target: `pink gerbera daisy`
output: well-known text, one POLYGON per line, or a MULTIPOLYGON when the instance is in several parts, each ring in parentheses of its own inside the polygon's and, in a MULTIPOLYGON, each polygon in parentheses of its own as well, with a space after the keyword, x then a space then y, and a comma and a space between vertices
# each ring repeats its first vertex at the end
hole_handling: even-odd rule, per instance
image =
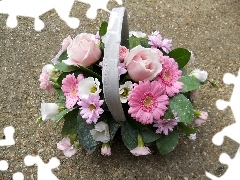
POLYGON ((88 98, 84 99, 86 98, 81 99, 77 104, 80 106, 80 115, 81 115, 83 119, 85 119, 88 124, 91 124, 93 122, 96 124, 97 121, 100 116, 104 111, 100 106, 102 105, 104 101, 102 100, 100 100, 100 96, 97 94, 90 94, 88 98))
POLYGON ((66 97, 66 107, 69 109, 73 107, 79 99, 78 94, 78 83, 84 78, 82 74, 79 74, 77 78, 73 75, 75 74, 68 74, 62 81, 62 86, 61 88, 63 92, 66 97))
POLYGON ((156 78, 160 83, 161 84, 165 86, 165 93, 170 97, 171 97, 178 93, 182 88, 184 84, 183 83, 178 81, 182 74, 182 71, 178 69, 178 65, 176 61, 174 59, 167 56, 163 56, 163 68, 161 72, 157 78, 156 78))
POLYGON ((128 103, 130 107, 128 111, 129 114, 138 121, 143 124, 150 124, 152 123, 154 119, 158 119, 162 116, 163 116, 167 108, 166 105, 170 104, 169 103, 169 99, 167 95, 164 95, 164 89, 162 85, 156 81, 151 82, 147 80, 145 81, 140 81, 139 84, 135 84, 133 90, 132 90, 128 100, 130 101, 128 103))

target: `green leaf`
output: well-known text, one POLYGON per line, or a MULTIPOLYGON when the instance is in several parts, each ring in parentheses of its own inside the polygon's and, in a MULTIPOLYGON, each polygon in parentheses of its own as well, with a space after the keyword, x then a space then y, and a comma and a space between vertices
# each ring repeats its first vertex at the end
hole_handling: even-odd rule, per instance
POLYGON ((95 141, 90 133, 90 129, 91 130, 95 128, 93 123, 91 124, 87 124, 85 120, 78 114, 77 119, 78 124, 78 128, 77 133, 78 131, 78 137, 82 147, 90 154, 93 153, 96 148, 96 147, 100 142, 95 141))
POLYGON ((65 107, 66 106, 66 102, 65 97, 62 97, 62 98, 56 101, 56 104, 61 107, 65 107), (65 99, 62 99, 63 98, 65 99))
POLYGON ((126 147, 130 150, 131 150, 137 147, 138 143, 137 141, 138 135, 138 131, 131 126, 131 124, 130 124, 126 121, 124 125, 122 126, 121 131, 122 139, 126 147))
POLYGON ((75 140, 76 142, 77 134, 71 134, 69 135, 70 141, 71 142, 69 143, 74 144, 75 140))
POLYGON ((68 56, 67 51, 65 51, 59 56, 58 61, 61 62, 64 60, 67 60, 68 58, 68 56))
POLYGON ((184 85, 180 92, 184 92, 183 93, 190 91, 195 90, 199 88, 200 84, 199 79, 198 81, 195 77, 191 76, 182 76, 178 81, 182 82, 184 85))
POLYGON ((126 117, 128 122, 135 128, 140 130, 144 130, 148 129, 147 125, 144 125, 137 121, 132 118, 131 115, 127 114, 126 117))
POLYGON ((172 110, 170 106, 168 106, 168 108, 164 115, 163 119, 171 119, 175 118, 175 117, 172 110))
POLYGON ((149 41, 145 38, 139 38, 141 46, 146 48, 150 48, 151 47, 148 43, 149 41))
POLYGON ((65 136, 73 134, 77 134, 77 116, 79 112, 79 109, 74 109, 74 110, 68 113, 64 116, 64 120, 65 118, 61 133, 64 137, 65 136))
POLYGON ((129 38, 129 49, 131 49, 139 45, 141 45, 140 39, 133 35, 129 38))
POLYGON ((106 34, 108 25, 108 22, 104 21, 103 21, 100 27, 99 33, 100 37, 104 36, 106 34))
POLYGON ((125 48, 129 49, 129 39, 126 39, 121 41, 121 45, 127 47, 125 48))
POLYGON ((64 94, 62 90, 60 89, 55 89, 60 97, 64 97, 64 94))
POLYGON ((56 121, 57 124, 67 113, 71 112, 74 108, 70 109, 65 109, 60 112, 55 116, 51 119, 54 121, 56 121))
POLYGON ((171 98, 170 99, 170 103, 169 105, 174 112, 176 112, 180 122, 184 122, 187 123, 192 121, 194 117, 193 111, 193 107, 190 101, 182 94, 179 94, 171 98))
POLYGON ((157 147, 160 153, 163 155, 167 154, 174 150, 178 143, 179 137, 178 133, 175 131, 170 132, 168 135, 162 135, 156 142, 157 147))
POLYGON ((180 69, 182 72, 182 76, 186 76, 187 74, 187 69, 184 67, 180 69))
POLYGON ((157 135, 154 129, 150 129, 146 130, 140 131, 140 133, 142 136, 144 143, 150 143, 155 141, 159 139, 162 135, 158 134, 157 135))
POLYGON ((196 129, 193 128, 186 125, 185 123, 180 122, 179 121, 178 126, 181 130, 181 131, 187 135, 193 134, 196 133, 196 129))
POLYGON ((167 55, 170 57, 174 59, 175 59, 176 63, 177 62, 180 69, 184 67, 188 62, 190 59, 191 53, 186 49, 182 48, 178 48, 173 50, 167 55))
POLYGON ((55 63, 55 68, 63 72, 69 72, 74 71, 78 69, 79 68, 75 66, 71 66, 64 64, 66 63, 57 63, 56 65, 55 63))

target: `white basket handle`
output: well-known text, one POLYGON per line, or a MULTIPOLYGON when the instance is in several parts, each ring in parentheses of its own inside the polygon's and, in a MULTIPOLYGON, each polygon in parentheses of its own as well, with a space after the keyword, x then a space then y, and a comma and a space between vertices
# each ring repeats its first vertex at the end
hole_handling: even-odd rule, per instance
POLYGON ((108 25, 107 32, 103 39, 105 45, 103 61, 102 77, 103 79, 103 89, 105 100, 109 110, 116 122, 121 122, 126 120, 125 116, 120 99, 119 90, 119 82, 118 69, 119 55, 120 41, 125 42, 129 37, 128 23, 127 19, 127 15, 126 11, 124 7, 115 8, 111 11, 108 25))

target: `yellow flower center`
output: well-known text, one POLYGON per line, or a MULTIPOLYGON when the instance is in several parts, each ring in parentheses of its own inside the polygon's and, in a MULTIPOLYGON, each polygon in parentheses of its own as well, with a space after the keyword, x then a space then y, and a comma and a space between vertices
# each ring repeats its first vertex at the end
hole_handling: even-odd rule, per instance
POLYGON ((144 100, 144 102, 143 100, 144 105, 148 107, 152 105, 152 101, 151 97, 149 97, 147 96, 144 100))
POLYGON ((91 111, 97 108, 92 104, 89 106, 89 108, 91 111))
POLYGON ((124 89, 123 87, 123 93, 121 94, 123 97, 127 97, 129 92, 129 89, 125 87, 124 89))
POLYGON ((170 79, 171 78, 171 74, 168 72, 166 72, 165 75, 166 79, 170 79))
POLYGON ((90 91, 91 93, 95 93, 97 91, 97 87, 95 86, 93 86, 90 91))
POLYGON ((72 88, 71 90, 71 94, 76 95, 76 88, 72 88))

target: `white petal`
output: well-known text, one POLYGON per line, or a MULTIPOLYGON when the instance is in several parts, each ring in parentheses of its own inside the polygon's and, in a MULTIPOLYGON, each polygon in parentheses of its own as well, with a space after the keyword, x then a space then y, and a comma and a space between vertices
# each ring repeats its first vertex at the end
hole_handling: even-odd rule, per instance
POLYGON ((42 120, 52 119, 53 117, 59 113, 59 106, 55 103, 43 103, 45 102, 41 103, 41 110, 42 120))

